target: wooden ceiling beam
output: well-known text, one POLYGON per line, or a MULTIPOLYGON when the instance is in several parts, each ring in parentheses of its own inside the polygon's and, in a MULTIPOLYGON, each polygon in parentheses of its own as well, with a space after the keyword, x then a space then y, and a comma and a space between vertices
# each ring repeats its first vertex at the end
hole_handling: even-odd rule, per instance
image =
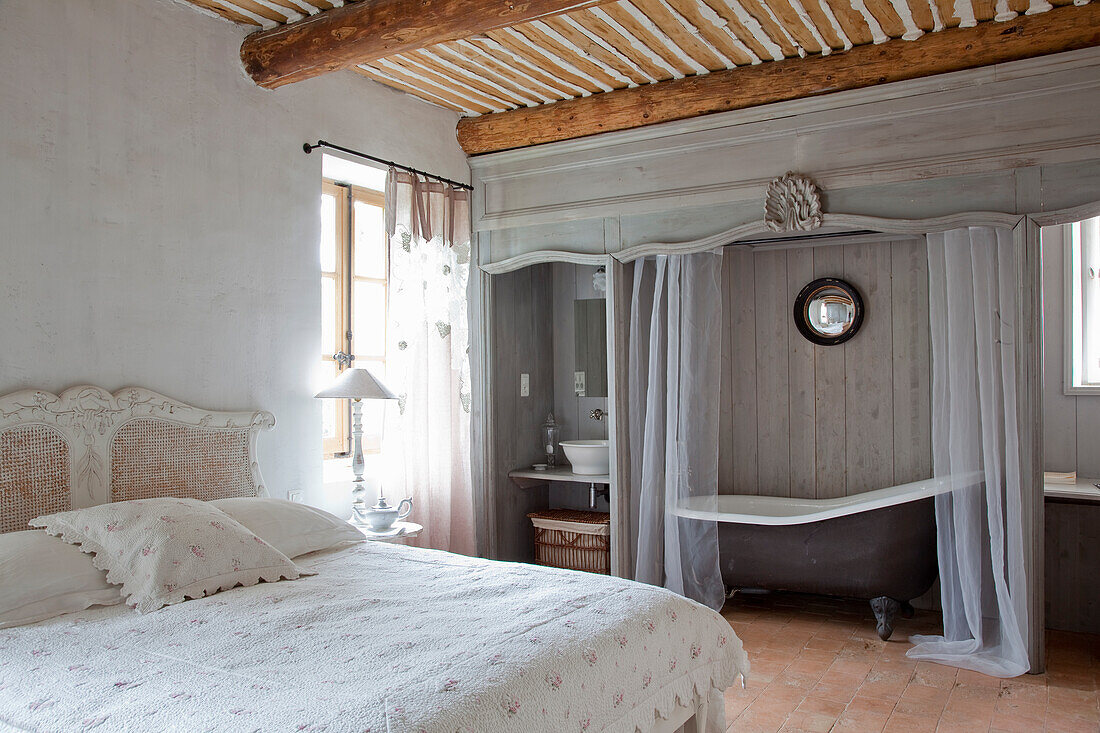
POLYGON ((704 115, 946 73, 1100 45, 1100 1, 1081 6, 1065 6, 1032 16, 1021 16, 1007 22, 986 22, 970 28, 955 28, 927 34, 914 41, 893 40, 877 45, 863 45, 827 56, 771 62, 592 95, 588 97, 460 120, 456 133, 461 146, 469 154, 474 155, 628 129, 704 115))
POLYGON ((251 34, 243 42, 240 55, 247 73, 260 86, 274 88, 336 70, 449 41, 458 40, 490 31, 603 4, 614 0, 428 0, 363 0, 344 5, 283 26, 251 34))

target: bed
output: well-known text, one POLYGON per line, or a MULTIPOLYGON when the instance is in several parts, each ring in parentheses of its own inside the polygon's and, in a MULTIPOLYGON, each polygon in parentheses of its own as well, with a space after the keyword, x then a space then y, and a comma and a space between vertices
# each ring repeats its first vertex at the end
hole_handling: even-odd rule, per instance
MULTIPOLYGON (((653 733, 724 731, 722 692, 748 672, 741 643, 719 614, 664 590, 625 580, 380 543, 357 543, 294 558, 308 577, 237 588, 140 614, 124 605, 98 607, 0 631, 0 729, 30 731, 187 729, 200 730, 453 731, 613 731, 653 733)), ((112 394, 94 387, 78 387, 59 396, 35 390, 0 398, 0 532, 19 531, 37 514, 153 496, 175 496, 204 500, 265 494, 255 454, 256 434, 275 425, 270 413, 208 413, 137 387, 112 394)))

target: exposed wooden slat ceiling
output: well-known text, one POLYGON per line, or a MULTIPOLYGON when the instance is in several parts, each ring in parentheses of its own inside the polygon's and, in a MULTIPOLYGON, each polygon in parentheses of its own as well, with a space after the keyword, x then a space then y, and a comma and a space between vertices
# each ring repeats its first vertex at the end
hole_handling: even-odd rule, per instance
MULTIPOLYGON (((914 40, 929 32, 990 21, 1008 21, 1020 14, 1038 14, 1073 0, 893 0, 620 0, 375 60, 355 67, 366 77, 468 116, 493 113, 787 58, 821 55, 893 39, 914 40)), ((272 29, 345 3, 334 0, 188 0, 234 22, 272 29)))
POLYGON ((223 2, 219 0, 187 0, 191 4, 213 12, 235 23, 263 28, 270 28, 294 22, 310 15, 344 5, 343 0, 312 0, 308 3, 295 0, 236 0, 223 2))

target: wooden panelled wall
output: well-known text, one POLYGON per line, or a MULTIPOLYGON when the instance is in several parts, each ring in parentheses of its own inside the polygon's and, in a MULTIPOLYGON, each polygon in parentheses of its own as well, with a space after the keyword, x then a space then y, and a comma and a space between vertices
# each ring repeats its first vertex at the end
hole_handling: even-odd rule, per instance
POLYGON ((723 264, 724 304, 721 328, 724 336, 719 480, 721 492, 821 499, 843 496, 931 477, 930 404, 930 355, 926 248, 923 238, 906 239, 752 251, 727 246, 723 264), (841 277, 857 287, 865 302, 865 320, 859 333, 845 344, 827 347, 813 345, 799 334, 792 320, 794 298, 805 284, 819 277, 841 277))
POLYGON ((1100 565, 1100 505, 1047 500, 1045 507, 1045 595, 1046 627, 1055 629, 1100 634, 1100 575, 1096 572, 1100 565))
POLYGON ((540 461, 543 457, 539 428, 553 407, 554 395, 552 312, 552 265, 543 264, 492 277, 491 407, 493 464, 491 472, 492 490, 488 492, 499 559, 533 561, 533 529, 526 513, 549 507, 549 493, 547 487, 519 488, 508 476, 508 471, 540 461), (523 372, 530 375, 530 395, 520 397, 520 376, 523 372))

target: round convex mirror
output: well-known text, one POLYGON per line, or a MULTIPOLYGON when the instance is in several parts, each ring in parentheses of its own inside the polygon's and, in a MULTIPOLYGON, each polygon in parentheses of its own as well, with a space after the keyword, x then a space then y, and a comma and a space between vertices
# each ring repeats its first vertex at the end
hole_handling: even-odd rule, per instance
POLYGON ((802 289, 796 298, 794 306, 794 319, 801 334, 811 342, 820 345, 836 345, 851 339, 859 329, 863 320, 863 301, 857 290, 847 282, 833 278, 822 278, 811 282, 802 289))

